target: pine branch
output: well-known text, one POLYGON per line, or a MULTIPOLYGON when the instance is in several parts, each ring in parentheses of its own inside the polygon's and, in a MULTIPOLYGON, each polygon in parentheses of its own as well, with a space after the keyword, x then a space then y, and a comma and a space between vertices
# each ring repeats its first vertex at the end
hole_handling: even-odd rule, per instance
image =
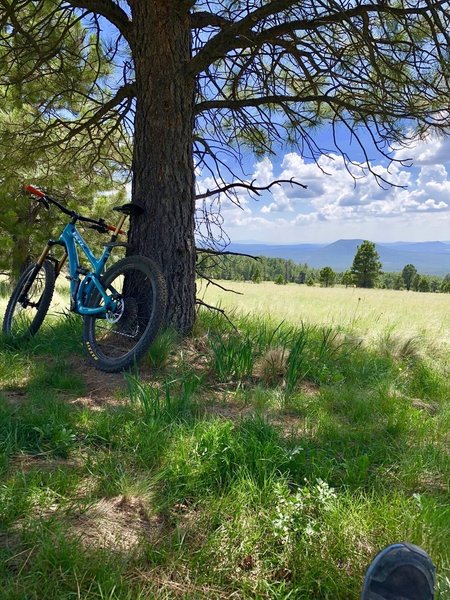
POLYGON ((279 179, 281 180, 275 180, 266 186, 256 186, 253 184, 254 180, 249 184, 245 183, 233 183, 214 190, 208 190, 204 193, 196 195, 196 199, 201 199, 205 198, 222 193, 226 193, 231 189, 239 188, 243 188, 248 190, 254 193, 259 196, 261 195, 261 191, 269 190, 274 185, 279 185, 283 183, 288 183, 292 185, 297 185, 307 190, 307 186, 298 182, 297 182, 292 178, 288 180, 279 179))
MULTIPOLYGON (((229 251, 223 251, 204 248, 200 248, 196 247, 196 252, 199 253, 204 253, 215 256, 222 256, 226 255, 239 256, 247 257, 257 261, 260 260, 260 257, 253 256, 248 254, 229 251)), ((226 290, 229 291, 233 291, 231 290, 226 290)))
MULTIPOLYGON (((88 130, 95 125, 99 125, 100 121, 111 111, 118 106, 125 100, 130 100, 135 97, 135 86, 130 83, 121 87, 111 99, 103 104, 88 118, 84 121, 79 122, 77 126, 71 128, 69 123, 62 122, 58 122, 58 125, 64 125, 69 130, 66 136, 62 139, 49 144, 42 143, 42 147, 47 148, 60 145, 69 141, 83 131, 88 130)), ((55 126, 56 122, 52 124, 55 126)))
POLYGON ((70 0, 70 4, 75 8, 81 8, 106 18, 112 24, 116 27, 127 41, 130 41, 132 25, 131 21, 125 11, 117 4, 111 0, 70 0))
POLYGON ((194 12, 191 16, 191 25, 192 29, 199 29, 209 27, 219 27, 221 28, 232 25, 232 22, 218 15, 204 11, 200 11, 198 12, 194 12))
MULTIPOLYGON (((361 4, 351 8, 343 9, 341 4, 328 1, 316 2, 315 14, 309 18, 297 19, 286 18, 283 23, 278 23, 270 27, 262 27, 258 30, 257 25, 270 18, 274 18, 281 13, 298 5, 298 0, 274 0, 251 12, 244 17, 223 28, 203 46, 190 62, 189 69, 193 74, 199 74, 217 60, 223 58, 228 52, 241 48, 251 48, 266 43, 275 43, 283 36, 287 34, 295 35, 299 31, 311 31, 320 29, 327 25, 343 23, 349 23, 356 17, 362 17, 372 14, 384 14, 399 18, 406 18, 410 16, 426 16, 429 10, 429 6, 405 8, 394 7, 385 2, 361 4)), ((433 9, 443 8, 448 3, 444 0, 433 3, 433 9)), ((446 31, 440 31, 444 36, 446 31)))

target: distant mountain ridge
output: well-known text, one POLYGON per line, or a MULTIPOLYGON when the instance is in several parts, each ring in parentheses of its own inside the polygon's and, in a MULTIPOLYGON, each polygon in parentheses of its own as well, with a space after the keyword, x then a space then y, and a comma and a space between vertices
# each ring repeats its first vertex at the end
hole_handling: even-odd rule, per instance
MULTIPOLYGON (((310 267, 317 268, 329 266, 336 271, 345 271, 351 267, 357 248, 365 240, 361 239, 342 239, 330 244, 313 244, 277 245, 257 243, 231 243, 227 250, 257 256, 290 259, 298 263, 307 263, 310 267)), ((432 241, 428 242, 410 242, 376 243, 376 248, 380 256, 383 272, 400 272, 406 264, 413 264, 420 274, 438 275, 443 276, 450 272, 450 242, 432 241)))

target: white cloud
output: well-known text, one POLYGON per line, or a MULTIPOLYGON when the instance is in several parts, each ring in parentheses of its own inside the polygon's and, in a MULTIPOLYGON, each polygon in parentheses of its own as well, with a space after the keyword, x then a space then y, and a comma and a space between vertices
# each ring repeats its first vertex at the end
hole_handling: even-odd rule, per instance
POLYGON ((433 133, 422 139, 415 139, 411 141, 409 145, 395 150, 393 159, 407 161, 411 161, 414 166, 419 166, 440 164, 444 164, 448 162, 450 154, 450 137, 437 133, 433 133))
POLYGON ((257 163, 256 163, 254 172, 252 177, 255 181, 255 185, 263 187, 268 185, 275 179, 273 171, 273 165, 271 161, 267 156, 264 159, 257 163))
MULTIPOLYGON (((354 219, 361 220, 379 217, 393 217, 411 212, 422 212, 449 209, 448 200, 450 196, 450 182, 445 165, 424 165, 416 175, 411 169, 406 170, 397 164, 391 165, 389 169, 381 165, 376 165, 371 168, 380 176, 392 184, 380 186, 373 174, 363 177, 354 165, 350 173, 342 157, 335 155, 325 156, 320 159, 318 165, 308 164, 297 154, 291 153, 286 155, 281 165, 281 174, 274 173, 277 178, 286 179, 292 178, 308 185, 308 194, 300 187, 291 188, 287 191, 286 185, 275 190, 273 194, 274 199, 260 210, 264 213, 280 213, 293 212, 300 213, 294 221, 298 225, 303 223, 308 224, 313 220, 344 220, 354 219)), ((265 163, 266 171, 273 171, 265 163)))
MULTIPOLYGON (((292 179, 309 187, 305 190, 301 186, 285 184, 272 187, 270 192, 263 192, 258 205, 245 191, 240 191, 238 197, 243 211, 225 199, 221 204, 225 229, 234 235, 233 239, 249 239, 248 232, 256 239, 289 243, 302 240, 327 241, 344 237, 366 237, 382 241, 393 241, 397 239, 449 239, 450 213, 450 179, 449 172, 444 162, 430 162, 432 153, 437 157, 442 156, 444 145, 450 158, 450 144, 446 138, 438 138, 435 144, 420 142, 417 154, 421 161, 420 167, 407 169, 395 162, 388 168, 380 164, 374 164, 370 167, 383 179, 394 185, 379 185, 373 175, 362 176, 364 172, 356 165, 346 165, 342 157, 334 154, 321 157, 318 164, 308 163, 298 154, 293 152, 286 154, 281 163, 273 163, 268 157, 256 163, 249 181, 254 180, 256 185, 265 186, 275 179, 292 179)), ((206 178, 201 184, 206 189, 210 183, 206 178)))
POLYGON ((423 211, 434 210, 432 211, 439 210, 447 210, 449 207, 449 205, 442 201, 440 202, 436 202, 435 200, 429 199, 427 201, 417 207, 417 210, 423 211))

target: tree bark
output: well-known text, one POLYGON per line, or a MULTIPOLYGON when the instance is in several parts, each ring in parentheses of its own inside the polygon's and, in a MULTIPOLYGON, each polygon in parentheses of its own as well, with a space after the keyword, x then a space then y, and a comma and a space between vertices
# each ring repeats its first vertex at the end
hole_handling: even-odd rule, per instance
POLYGON ((15 283, 22 273, 31 262, 29 253, 30 249, 30 242, 29 235, 22 235, 13 235, 14 246, 13 247, 11 257, 11 273, 10 275, 11 283, 15 283))
POLYGON ((144 205, 146 213, 131 220, 129 239, 134 251, 156 261, 166 278, 168 293, 167 323, 183 333, 190 331, 195 320, 195 254, 194 223, 195 201, 193 152, 194 78, 186 74, 186 68, 191 56, 191 37, 189 11, 180 7, 180 0, 131 0, 133 31, 130 39, 136 74, 136 108, 134 144, 132 200, 144 205))

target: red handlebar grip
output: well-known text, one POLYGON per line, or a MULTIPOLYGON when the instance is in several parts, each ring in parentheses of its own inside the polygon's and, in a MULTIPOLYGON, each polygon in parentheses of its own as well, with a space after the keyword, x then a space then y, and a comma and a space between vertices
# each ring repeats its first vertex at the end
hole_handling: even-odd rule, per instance
POLYGON ((25 187, 24 185, 24 190, 38 197, 44 197, 47 195, 46 194, 37 188, 31 185, 26 185, 25 187))
MULTIPOLYGON (((116 230, 116 226, 110 225, 108 225, 106 226, 109 231, 111 231, 115 232, 116 230)), ((119 234, 125 235, 126 233, 125 231, 121 230, 119 230, 118 233, 119 234)))

